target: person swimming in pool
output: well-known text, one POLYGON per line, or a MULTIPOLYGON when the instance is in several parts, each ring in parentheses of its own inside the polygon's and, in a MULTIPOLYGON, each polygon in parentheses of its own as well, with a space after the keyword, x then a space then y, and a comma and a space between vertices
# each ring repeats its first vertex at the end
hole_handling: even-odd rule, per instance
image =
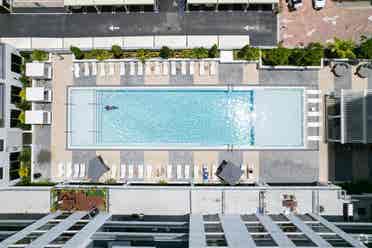
POLYGON ((110 111, 113 110, 118 109, 118 107, 113 105, 107 105, 104 107, 106 111, 110 111))

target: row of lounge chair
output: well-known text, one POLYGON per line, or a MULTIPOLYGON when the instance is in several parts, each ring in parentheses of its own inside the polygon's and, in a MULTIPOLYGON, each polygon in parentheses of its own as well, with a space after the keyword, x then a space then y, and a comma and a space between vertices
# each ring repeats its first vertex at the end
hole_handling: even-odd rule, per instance
MULTIPOLYGON (((310 89, 306 90, 306 91, 308 107, 308 111, 307 114, 309 118, 317 120, 318 121, 308 121, 307 123, 307 127, 312 129, 321 127, 321 124, 319 120, 321 114, 319 110, 319 104, 321 104, 321 97, 320 99, 321 92, 320 90, 310 89)), ((313 141, 317 142, 320 141, 320 136, 308 136, 308 141, 313 141)))
MULTIPOLYGON (((201 61, 197 62, 193 61, 150 61, 145 63, 134 61, 128 62, 118 62, 119 66, 119 75, 124 76, 128 73, 129 76, 143 76, 144 74, 148 75, 165 76, 169 75, 176 76, 178 67, 181 75, 195 75, 195 63, 199 63, 199 75, 202 76, 212 75, 210 76, 216 75, 217 67, 217 61, 201 61), (128 72, 127 71, 126 67, 129 67, 128 72)), ((93 76, 107 76, 105 75, 112 76, 115 74, 115 64, 118 63, 110 62, 76 62, 73 69, 75 78, 78 78, 82 76, 86 77, 93 76), (81 76, 81 70, 83 70, 83 74, 81 76)))
POLYGON ((70 162, 64 163, 62 162, 58 164, 58 178, 66 180, 82 180, 87 179, 87 175, 86 164, 84 163, 74 163, 74 164, 70 162))

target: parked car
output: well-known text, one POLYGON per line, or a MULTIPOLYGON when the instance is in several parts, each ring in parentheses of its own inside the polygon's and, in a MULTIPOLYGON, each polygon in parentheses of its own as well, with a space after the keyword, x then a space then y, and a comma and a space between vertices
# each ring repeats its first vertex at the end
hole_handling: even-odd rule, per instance
POLYGON ((288 0, 288 6, 290 10, 295 10, 299 9, 302 5, 302 0, 288 0))
POLYGON ((326 1, 327 0, 313 0, 313 5, 314 9, 319 10, 325 7, 326 1))

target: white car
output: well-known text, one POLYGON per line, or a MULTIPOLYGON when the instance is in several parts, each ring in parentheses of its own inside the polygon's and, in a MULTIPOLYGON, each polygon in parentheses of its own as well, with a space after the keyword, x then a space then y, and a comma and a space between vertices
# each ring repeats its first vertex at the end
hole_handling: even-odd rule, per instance
POLYGON ((326 1, 327 0, 313 0, 313 3, 314 9, 319 10, 325 7, 326 1))

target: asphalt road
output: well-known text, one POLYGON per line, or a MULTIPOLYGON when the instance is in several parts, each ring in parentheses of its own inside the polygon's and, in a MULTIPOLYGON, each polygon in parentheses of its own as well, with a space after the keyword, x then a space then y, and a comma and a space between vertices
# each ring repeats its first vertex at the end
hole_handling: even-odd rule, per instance
POLYGON ((47 14, 4 14, 0 15, 0 37, 83 37, 143 35, 179 35, 183 34, 194 35, 236 35, 249 34, 252 45, 271 46, 277 44, 277 17, 270 11, 249 11, 247 12, 196 12, 180 14, 176 12, 144 13, 133 13, 129 14, 119 13, 115 14, 107 13, 97 14, 93 13, 83 14, 61 14, 57 15, 47 14), (112 31, 108 28, 112 25, 119 26, 120 30, 112 31))

